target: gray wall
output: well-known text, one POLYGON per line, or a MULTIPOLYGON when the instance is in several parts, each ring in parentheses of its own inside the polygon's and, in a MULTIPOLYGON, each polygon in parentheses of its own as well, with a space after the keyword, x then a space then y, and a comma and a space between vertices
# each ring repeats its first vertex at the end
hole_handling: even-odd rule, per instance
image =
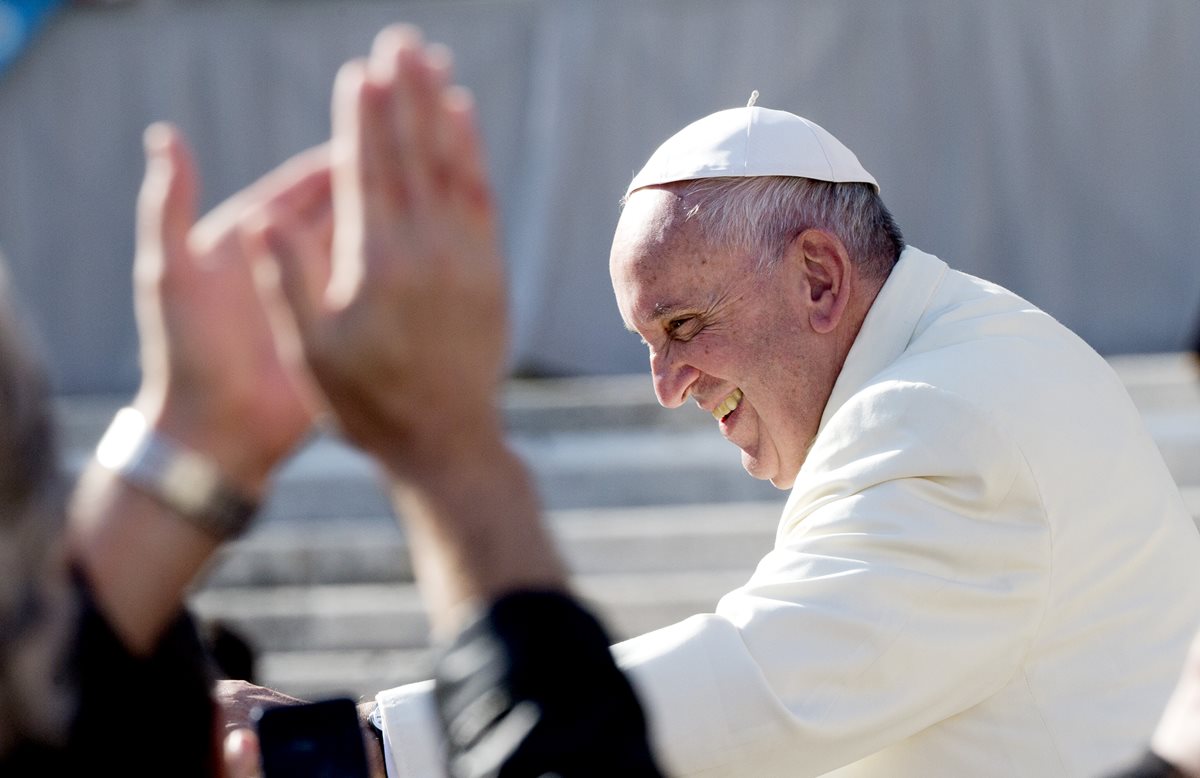
POLYGON ((393 19, 411 20, 456 49, 460 78, 477 92, 505 218, 516 327, 514 365, 530 373, 624 372, 644 369, 642 348, 621 327, 608 287, 606 258, 624 184, 659 142, 687 122, 713 110, 744 104, 751 89, 761 90, 760 105, 795 110, 823 124, 854 150, 879 181, 910 242, 964 269, 1007 285, 1046 308, 1106 353, 1182 348, 1200 312, 1200 6, 1195 0, 1011 0, 988 2, 937 0, 526 0, 410 2, 244 0, 175 2, 143 0, 126 6, 73 9, 59 17, 0 81, 0 239, 26 307, 38 323, 60 392, 126 391, 136 383, 135 338, 128 289, 134 199, 141 172, 140 130, 162 117, 179 123, 195 142, 209 205, 328 131, 327 92, 339 62, 366 49, 375 30, 393 19))

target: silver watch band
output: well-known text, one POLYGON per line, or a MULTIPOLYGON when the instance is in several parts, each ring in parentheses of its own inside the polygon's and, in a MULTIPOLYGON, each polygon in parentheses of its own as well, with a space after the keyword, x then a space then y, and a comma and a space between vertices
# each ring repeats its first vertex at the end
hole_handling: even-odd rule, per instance
POLYGON ((126 407, 119 411, 97 447, 96 458, 100 465, 115 473, 132 486, 148 494, 211 536, 223 540, 240 534, 247 528, 257 511, 257 503, 244 497, 226 481, 215 462, 208 457, 184 447, 150 429, 143 415, 134 408, 126 407))

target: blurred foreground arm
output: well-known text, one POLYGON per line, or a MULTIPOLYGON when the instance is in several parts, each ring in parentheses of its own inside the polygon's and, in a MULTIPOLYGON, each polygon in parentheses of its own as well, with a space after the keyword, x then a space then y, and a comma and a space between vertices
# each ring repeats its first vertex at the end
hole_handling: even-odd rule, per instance
MULTIPOLYGON (((656 775, 636 698, 608 652, 608 639, 597 622, 566 593, 566 574, 541 520, 529 473, 506 445, 496 401, 506 345, 505 286, 492 203, 470 96, 450 83, 448 51, 424 44, 411 28, 391 28, 379 34, 369 61, 351 62, 338 75, 333 104, 333 189, 335 233, 331 260, 285 216, 267 214, 259 238, 276 260, 313 375, 348 438, 381 461, 391 479, 394 502, 408 529, 416 571, 437 638, 454 640, 439 662, 437 701, 454 775, 656 775)), ((420 764, 403 744, 388 765, 392 775, 427 775, 440 766, 420 764)))
POLYGON ((495 212, 486 178, 469 95, 449 84, 448 54, 422 47, 411 32, 392 30, 381 33, 370 61, 348 62, 339 74, 334 93, 332 158, 335 220, 332 260, 286 213, 268 210, 259 237, 279 263, 282 286, 292 309, 311 371, 348 439, 375 457, 390 475, 396 505, 408 525, 422 591, 437 633, 448 636, 458 625, 457 606, 490 599, 515 588, 561 589, 565 571, 539 522, 538 506, 527 472, 506 445, 495 400, 502 373, 506 336, 503 269, 496 238, 495 212))
MULTIPOLYGON (((132 407, 151 433, 203 460, 248 507, 262 498, 270 472, 307 432, 311 419, 298 358, 281 355, 269 325, 269 290, 259 283, 241 247, 241 221, 262 202, 318 215, 328 198, 328 169, 323 150, 302 155, 219 207, 193 227, 197 175, 179 132, 165 125, 153 125, 146 132, 147 170, 138 203, 137 249, 134 268, 135 296, 143 378, 132 407)), ((133 653, 147 655, 166 624, 179 613, 185 589, 222 540, 149 492, 94 462, 85 473, 70 510, 71 550, 101 609, 133 653)))
POLYGON ((164 483, 127 469, 119 456, 91 463, 81 480, 69 512, 68 549, 87 601, 76 647, 80 705, 72 731, 72 754, 86 756, 89 766, 121 766, 122 774, 212 775, 215 768, 214 718, 205 656, 191 622, 182 611, 187 587, 224 538, 245 525, 263 494, 271 471, 306 433, 311 418, 298 351, 289 355, 268 324, 284 310, 278 298, 272 311, 270 280, 254 269, 242 248, 242 224, 265 203, 295 211, 317 224, 329 220, 327 157, 322 149, 298 157, 234 197, 193 226, 196 185, 192 162, 180 135, 167 125, 154 125, 146 132, 147 172, 139 198, 134 284, 143 381, 130 409, 122 411, 105 441, 150 442, 164 483), (198 473, 231 499, 237 510, 208 512, 214 503, 194 498, 198 473), (169 715, 145 715, 146 701, 169 700, 169 715), (138 721, 137 744, 128 739, 130 721, 138 721))

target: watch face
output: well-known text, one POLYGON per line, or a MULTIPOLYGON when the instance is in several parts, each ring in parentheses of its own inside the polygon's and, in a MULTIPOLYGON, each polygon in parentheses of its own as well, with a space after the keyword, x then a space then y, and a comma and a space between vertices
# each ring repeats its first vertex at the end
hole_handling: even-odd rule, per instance
POLYGON ((103 467, 116 471, 125 467, 135 455, 144 441, 147 427, 145 420, 140 412, 128 407, 120 409, 96 449, 96 459, 103 467))

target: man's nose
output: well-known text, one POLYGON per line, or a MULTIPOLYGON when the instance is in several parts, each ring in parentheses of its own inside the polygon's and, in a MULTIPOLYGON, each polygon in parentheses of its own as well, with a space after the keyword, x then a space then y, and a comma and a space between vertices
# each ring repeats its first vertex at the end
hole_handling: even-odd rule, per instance
POLYGON ((687 400, 691 389, 701 374, 697 369, 679 359, 672 359, 669 353, 652 353, 650 357, 652 378, 658 402, 665 408, 677 408, 687 400))

